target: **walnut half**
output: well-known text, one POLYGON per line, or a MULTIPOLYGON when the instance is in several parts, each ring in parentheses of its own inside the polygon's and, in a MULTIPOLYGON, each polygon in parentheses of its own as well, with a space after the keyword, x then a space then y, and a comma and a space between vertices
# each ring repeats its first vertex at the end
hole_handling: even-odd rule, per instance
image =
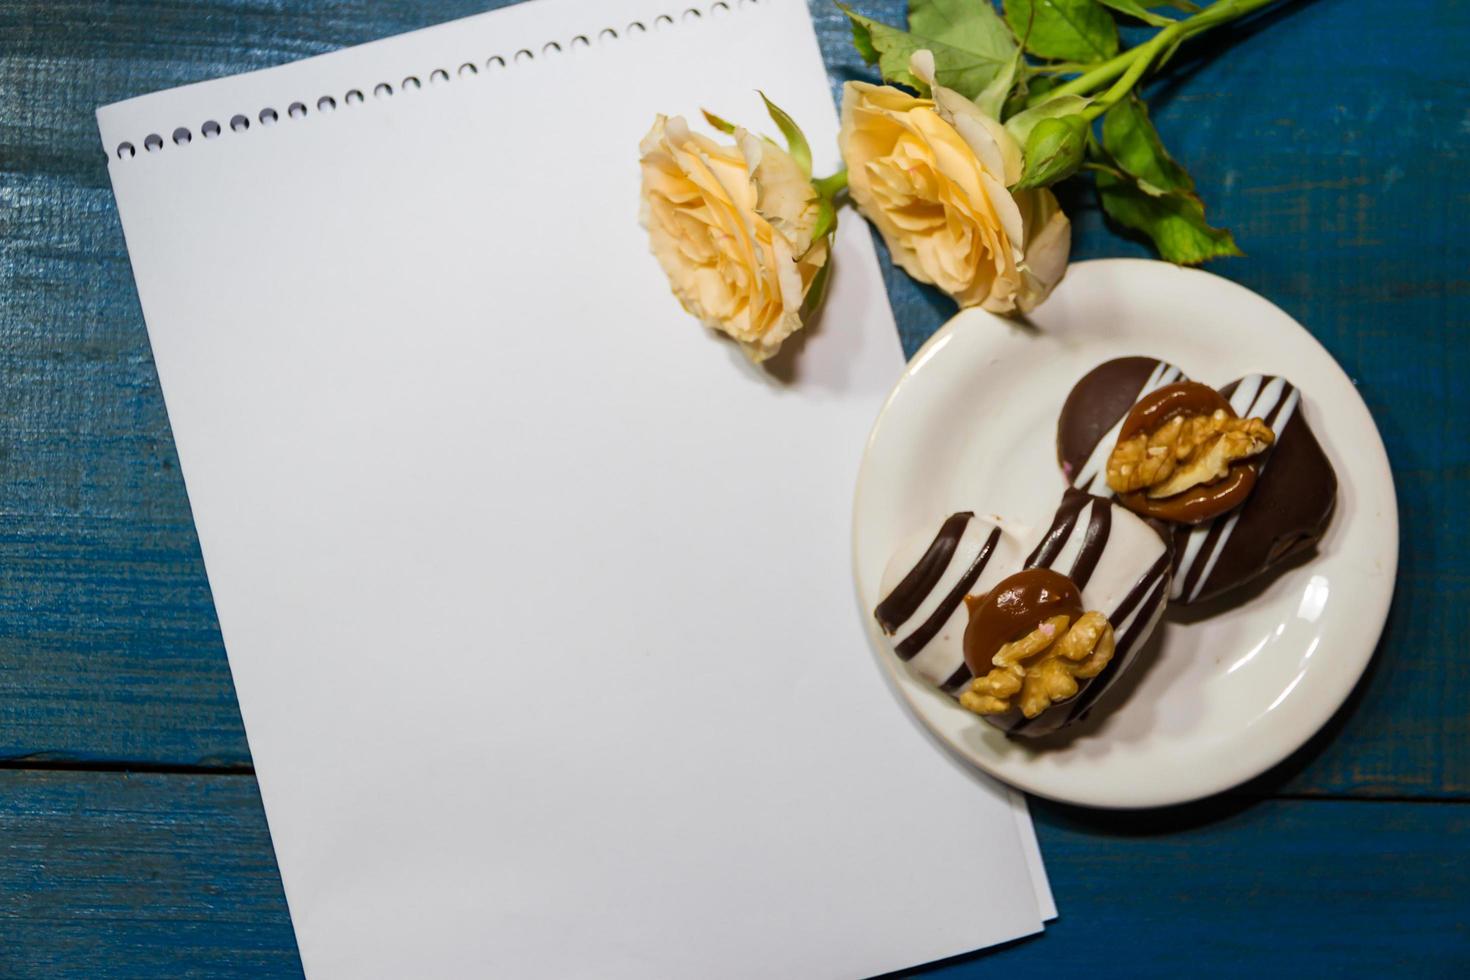
POLYGON ((1143 490, 1153 499, 1174 496, 1196 486, 1212 483, 1225 478, 1232 464, 1262 453, 1274 443, 1274 433, 1260 418, 1234 418, 1221 408, 1208 415, 1175 415, 1153 432, 1141 432, 1126 439, 1120 439, 1108 459, 1106 474, 1108 487, 1120 494, 1143 490))
POLYGON ((1094 611, 1085 613, 1069 626, 1069 617, 1062 615, 1051 617, 1021 639, 1005 645, 993 656, 994 668, 983 677, 976 677, 958 697, 962 706, 978 714, 1000 714, 1017 707, 1026 719, 1034 718, 1053 704, 1074 696, 1078 690, 1077 680, 1096 677, 1112 659, 1115 648, 1114 631, 1103 614, 1094 611))

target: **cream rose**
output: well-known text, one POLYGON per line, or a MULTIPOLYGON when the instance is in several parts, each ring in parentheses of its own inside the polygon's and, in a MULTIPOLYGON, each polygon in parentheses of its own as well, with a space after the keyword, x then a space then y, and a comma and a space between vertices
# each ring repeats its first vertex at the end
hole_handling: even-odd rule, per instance
POLYGON ((803 303, 829 258, 827 240, 812 241, 819 219, 819 198, 808 177, 792 156, 769 141, 736 127, 734 147, 692 132, 683 118, 659 116, 640 146, 642 178, 642 218, 650 236, 652 249, 682 306, 709 327, 732 336, 753 361, 761 362, 776 352, 783 341, 803 325, 803 303))
POLYGON ((981 306, 994 312, 1029 311, 1043 300, 1064 274, 1070 247, 1070 224, 1049 189, 1009 191, 1022 174, 1022 151, 1002 125, 959 94, 933 83, 933 59, 921 51, 914 59, 913 71, 932 85, 933 99, 916 98, 894 87, 848 82, 843 89, 840 149, 847 164, 850 196, 859 209, 881 232, 896 262, 913 277, 941 288, 963 307, 981 306))

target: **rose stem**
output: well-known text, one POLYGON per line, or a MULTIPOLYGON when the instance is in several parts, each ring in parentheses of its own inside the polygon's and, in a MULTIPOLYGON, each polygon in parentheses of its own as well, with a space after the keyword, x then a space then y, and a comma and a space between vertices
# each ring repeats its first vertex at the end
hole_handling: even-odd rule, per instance
POLYGON ((839 193, 847 188, 848 182, 848 170, 844 168, 827 177, 815 180, 813 184, 819 194, 830 201, 839 193))
POLYGON ((1147 42, 1122 53, 1064 84, 1039 94, 1030 101, 1033 106, 1065 95, 1084 95, 1116 79, 1120 79, 1102 98, 1100 111, 1084 113, 1092 119, 1127 94, 1160 52, 1177 41, 1181 41, 1268 5, 1277 0, 1219 0, 1202 11, 1162 29, 1147 42))

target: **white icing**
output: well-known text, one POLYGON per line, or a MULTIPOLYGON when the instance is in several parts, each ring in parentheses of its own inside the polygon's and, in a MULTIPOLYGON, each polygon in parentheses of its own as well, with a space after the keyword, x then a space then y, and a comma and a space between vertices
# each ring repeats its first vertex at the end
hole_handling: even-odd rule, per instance
MULTIPOLYGON (((977 558, 993 530, 1000 529, 1001 533, 981 575, 968 591, 972 596, 987 592, 1000 580, 1020 568, 1026 553, 1021 550, 1019 539, 995 521, 978 516, 970 518, 940 579, 912 616, 900 626, 889 642, 895 648, 930 618, 977 558)), ((943 685, 963 663, 963 634, 968 621, 967 607, 961 602, 938 632, 906 665, 934 686, 943 685)), ((887 566, 881 581, 882 595, 886 597, 918 562, 934 540, 935 530, 925 530, 903 542, 887 566)))
MULTIPOLYGON (((1194 601, 1200 594, 1205 583, 1209 578, 1226 544, 1232 535, 1239 518, 1242 508, 1238 508, 1226 520, 1215 546, 1211 549, 1203 569, 1188 597, 1190 601, 1194 601)), ((1191 534, 1191 539, 1201 531, 1197 527, 1191 534)), ((1187 571, 1183 566, 1180 573, 1187 571)))
POLYGON ((943 685, 964 662, 963 649, 963 636, 968 623, 968 606, 962 602, 933 639, 923 647, 919 653, 907 662, 907 668, 936 687, 943 685))
MULTIPOLYGON (((1197 526, 1189 531, 1181 560, 1178 564, 1178 569, 1171 583, 1170 598, 1176 600, 1182 597, 1184 585, 1185 574, 1193 565, 1206 539, 1206 534, 1201 532, 1201 528, 1197 526)), ((1204 527, 1208 529, 1208 522, 1204 527)))
MULTIPOLYGON (((1109 456, 1117 441, 1126 417, 1126 412, 1097 444, 1086 462, 1073 481, 1074 486, 1086 488, 1088 492, 1100 497, 1109 498, 1114 495, 1102 476, 1109 456), (1096 481, 1096 486, 1089 486, 1089 481, 1096 481)), ((1177 381, 1182 377, 1181 369, 1160 361, 1140 390, 1135 402, 1159 388, 1177 381)))
POLYGON ((1254 402, 1263 380, 1263 376, 1259 374, 1253 374, 1243 377, 1240 381, 1230 400, 1231 409, 1239 416, 1243 416, 1247 410, 1254 402))
POLYGON ((1277 377, 1267 384, 1256 399, 1244 413, 1238 413, 1245 417, 1258 417, 1265 419, 1276 406, 1280 399, 1286 383, 1283 378, 1277 377))
POLYGON ((1112 506, 1105 501, 1099 500, 1090 503, 1080 511, 1064 543, 1054 559, 1048 563, 1049 567, 1065 572, 1073 566, 1085 540, 1087 529, 1094 515, 1095 508, 1112 506))
MULTIPOLYGON (((1139 580, 1166 553, 1167 545, 1157 532, 1138 516, 1117 504, 1109 502, 1111 509, 1111 525, 1106 544, 1088 582, 1081 590, 1084 609, 1102 611, 1112 623, 1115 618, 1115 610, 1139 580)), ((1059 561, 1051 565, 1057 570, 1067 574, 1072 566, 1059 561)), ((1086 531, 1086 524, 1080 518, 1073 535, 1080 537, 1086 531)))

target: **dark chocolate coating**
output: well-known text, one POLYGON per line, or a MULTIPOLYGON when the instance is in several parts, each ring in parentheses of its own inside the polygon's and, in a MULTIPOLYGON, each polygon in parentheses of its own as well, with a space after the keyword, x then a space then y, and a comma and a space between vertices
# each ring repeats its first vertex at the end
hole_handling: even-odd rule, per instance
MULTIPOLYGON (((1075 477, 1089 459, 1100 441, 1130 412, 1148 382, 1163 362, 1151 357, 1131 356, 1104 362, 1079 380, 1067 397, 1058 419, 1057 438, 1058 461, 1065 478, 1073 485, 1077 482, 1075 477)), ((1091 485, 1078 488, 1100 490, 1105 484, 1105 475, 1100 472, 1091 485)), ((1181 380, 1183 376, 1178 374, 1172 380, 1181 380)))
MULTIPOLYGON (((1170 601, 1186 604, 1210 599, 1254 579, 1274 566, 1315 545, 1328 527, 1335 506, 1337 478, 1305 418, 1305 408, 1298 403, 1283 429, 1277 417, 1294 389, 1288 383, 1279 400, 1265 413, 1246 410, 1241 416, 1261 415, 1276 435, 1276 444, 1262 457, 1256 486, 1240 508, 1194 527, 1180 526, 1175 531, 1176 566, 1170 601), (1197 546, 1190 551, 1192 535, 1197 546)), ((1124 419, 1161 362, 1148 357, 1125 357, 1101 364, 1079 381, 1066 400, 1058 420, 1058 458, 1064 476, 1073 484, 1103 438, 1124 419)), ((1095 492, 1108 493, 1101 471, 1091 483, 1080 481, 1095 492)), ((1234 395, 1241 382, 1236 380, 1220 390, 1227 399, 1234 395)), ((1262 391, 1276 378, 1263 376, 1262 391)))
MULTIPOLYGON (((1336 474, 1306 420, 1304 406, 1298 403, 1283 428, 1278 428, 1281 407, 1293 390, 1288 382, 1279 404, 1263 416, 1276 435, 1276 443, 1262 460, 1262 469, 1254 491, 1238 511, 1238 519, 1226 534, 1230 514, 1212 521, 1199 554, 1193 561, 1187 561, 1188 528, 1176 537, 1176 550, 1180 564, 1175 601, 1182 603, 1198 602, 1220 595, 1268 571, 1271 567, 1315 545, 1325 533, 1335 508, 1337 484, 1336 474), (1200 580, 1210 556, 1215 560, 1202 584, 1200 580)), ((1223 395, 1231 397, 1239 386, 1239 380, 1220 389, 1223 395)), ((1267 375, 1262 382, 1263 389, 1275 379, 1267 375)))

